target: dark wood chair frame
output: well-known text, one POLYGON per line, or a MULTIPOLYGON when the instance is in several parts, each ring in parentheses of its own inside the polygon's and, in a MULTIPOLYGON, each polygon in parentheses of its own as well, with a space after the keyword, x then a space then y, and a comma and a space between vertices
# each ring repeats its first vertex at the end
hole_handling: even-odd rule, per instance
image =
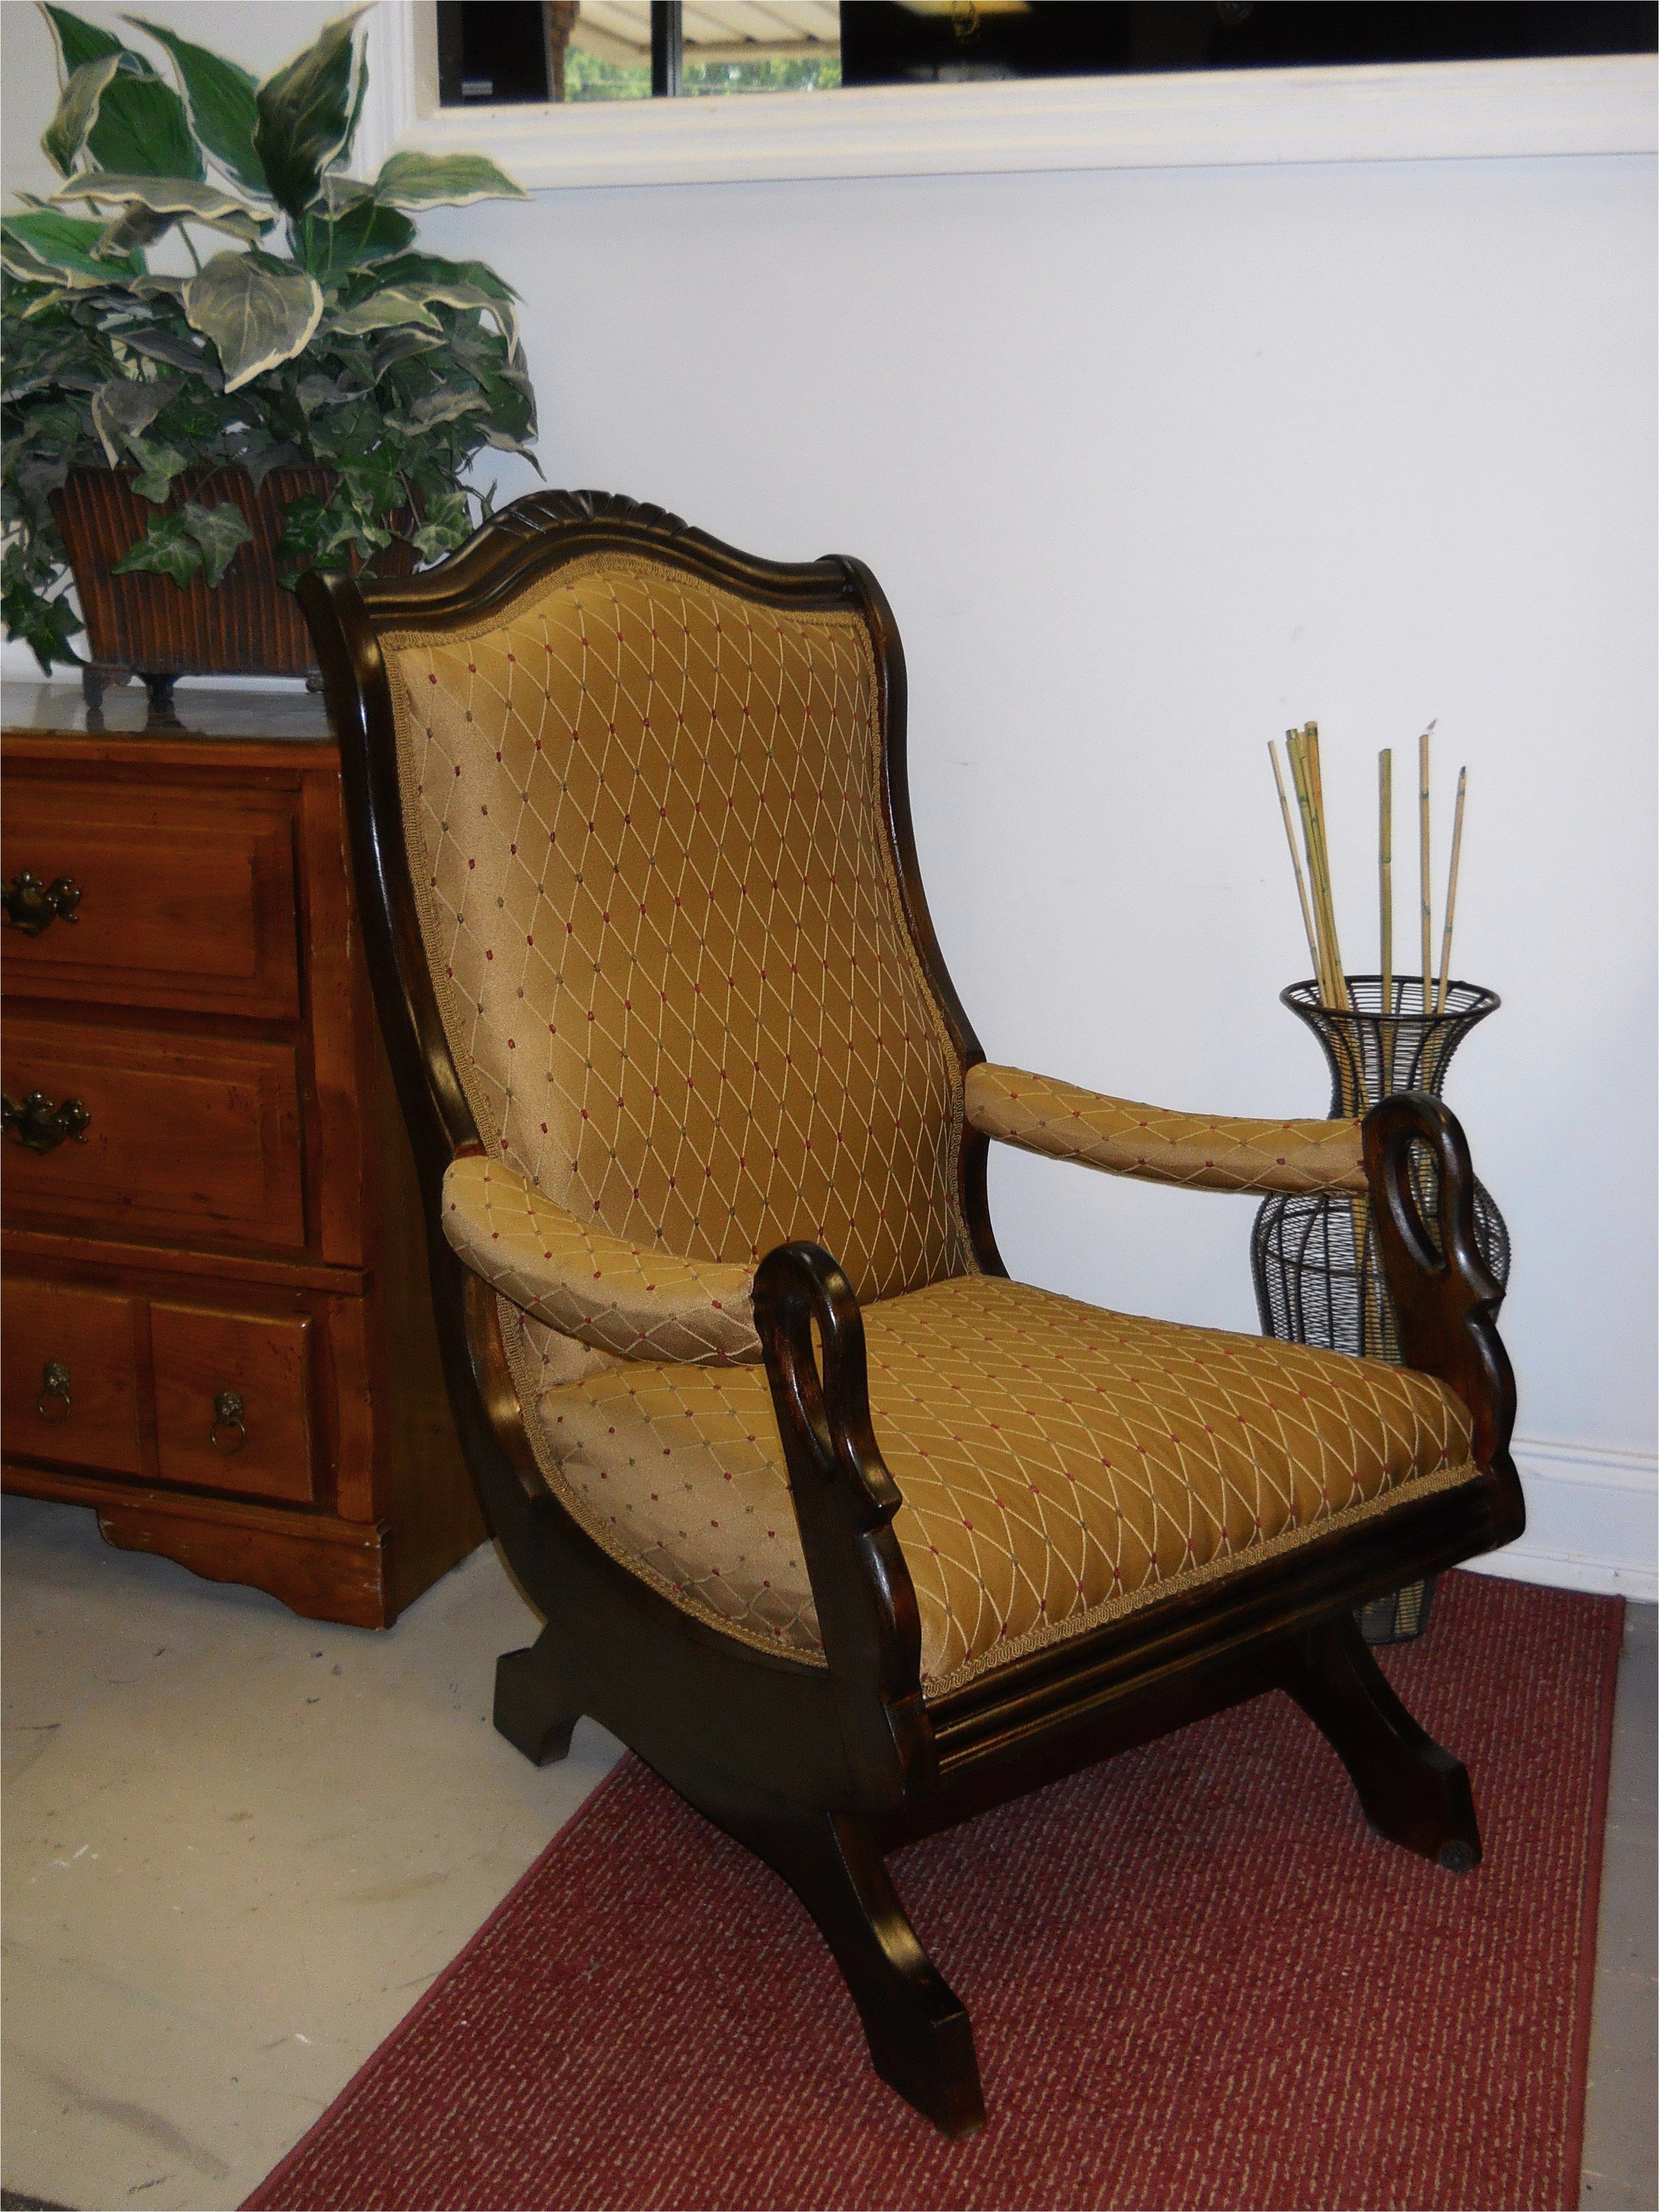
MULTIPOLYGON (((1387 1838, 1454 1872, 1477 1863, 1480 1840, 1465 1768, 1428 1738, 1394 1694, 1355 1628, 1355 1607, 1516 1537, 1525 1520, 1510 1446, 1515 1388, 1493 1321, 1502 1297, 1475 1244, 1473 1170, 1460 1125, 1431 1097, 1397 1094, 1365 1119, 1364 1160, 1407 1364, 1447 1382, 1470 1410, 1480 1479, 1398 1506, 1017 1659, 940 1696, 923 1693, 915 1591, 891 1525, 900 1500, 871 1424, 862 1316, 848 1280, 830 1254, 806 1242, 780 1246, 758 1267, 754 1305, 828 1666, 750 1647, 673 1604, 600 1547, 543 1479, 505 1354, 494 1291, 461 1263, 439 1228, 441 1181, 452 1159, 484 1149, 451 1055, 428 970, 410 879, 382 632, 408 628, 434 635, 471 624, 577 558, 611 551, 641 556, 769 606, 856 611, 873 641, 884 748, 884 807, 909 932, 966 1070, 984 1057, 945 969, 920 882, 905 776, 905 664, 889 605, 867 568, 847 556, 786 565, 749 557, 653 507, 604 494, 548 492, 516 502, 438 569, 372 586, 313 573, 300 584, 341 746, 358 905, 378 1010, 419 1168, 437 1319, 456 1422, 490 1527, 546 1624, 537 1643, 498 1662, 495 1724, 535 1762, 562 1757, 579 1716, 592 1715, 790 1884, 828 1941, 861 2016, 876 2071, 949 2136, 981 2124, 983 2101, 968 2017, 912 1929, 884 1862, 891 1849, 1189 1722, 1277 1687, 1287 1691, 1337 1751, 1371 1824, 1387 1838), (1412 1192, 1411 1158, 1422 1146, 1439 1168, 1438 1223, 1426 1225, 1412 1192)), ((965 1130, 960 1194, 981 1267, 1004 1275, 987 1207, 987 1137, 965 1130)))

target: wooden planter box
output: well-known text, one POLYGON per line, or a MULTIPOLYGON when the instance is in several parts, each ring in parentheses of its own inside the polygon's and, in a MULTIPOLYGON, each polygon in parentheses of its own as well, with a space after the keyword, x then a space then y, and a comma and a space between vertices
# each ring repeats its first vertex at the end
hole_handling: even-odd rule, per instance
MULTIPOLYGON (((304 677, 315 666, 308 630, 295 595, 280 582, 276 553, 288 507, 302 495, 327 499, 336 482, 332 471, 317 465, 275 469, 258 488, 241 469, 193 470, 177 477, 163 512, 177 512, 188 499, 210 506, 231 499, 240 507, 254 535, 234 556, 218 586, 210 589, 199 574, 182 586, 156 574, 112 574, 113 566, 149 529, 159 509, 134 493, 132 470, 73 470, 51 502, 66 545, 86 628, 88 657, 97 668, 157 676, 225 674, 304 677)), ((398 541, 376 564, 381 574, 412 574, 416 558, 412 547, 398 541)))

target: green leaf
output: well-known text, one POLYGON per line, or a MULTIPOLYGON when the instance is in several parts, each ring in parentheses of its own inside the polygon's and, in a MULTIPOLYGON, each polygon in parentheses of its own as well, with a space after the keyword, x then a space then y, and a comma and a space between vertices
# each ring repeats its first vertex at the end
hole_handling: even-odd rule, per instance
POLYGON ((326 503, 313 495, 302 495, 288 504, 277 549, 278 557, 299 568, 331 566, 342 568, 348 564, 343 554, 331 560, 329 556, 336 519, 326 503))
POLYGON ((258 252, 218 254, 185 286, 184 302, 187 321, 214 343, 223 371, 227 394, 301 351, 315 332, 323 312, 323 293, 310 274, 258 252))
POLYGON ((112 574, 152 573, 165 575, 181 587, 204 566, 204 550, 179 513, 160 515, 121 559, 111 564, 112 574))
POLYGON ((308 416, 322 407, 340 405, 362 397, 362 387, 318 373, 302 379, 298 384, 295 395, 303 411, 308 416))
POLYGON ((375 330, 412 326, 441 336, 441 325, 426 308, 418 292, 389 288, 330 318, 325 334, 353 336, 375 330))
POLYGON ((128 325, 118 332, 118 343, 137 353, 185 370, 216 392, 222 390, 222 376, 202 345, 178 333, 150 325, 128 325))
POLYGON ((70 175, 98 118, 100 99, 106 88, 121 66, 119 52, 79 65, 70 76, 57 111, 40 142, 42 149, 62 175, 70 175))
POLYGON ((343 151, 353 124, 351 97, 356 27, 366 9, 359 8, 326 27, 316 42, 258 86, 256 95, 258 118, 252 142, 273 196, 285 210, 297 218, 318 197, 322 173, 343 151))
POLYGON ((152 215, 141 207, 133 207, 111 219, 100 236, 97 251, 98 258, 104 260, 131 252, 142 252, 161 237, 173 226, 172 217, 152 215))
POLYGON ((486 265, 477 262, 457 263, 438 257, 410 253, 380 266, 374 273, 380 284, 405 291, 423 301, 434 301, 457 307, 483 308, 496 322, 509 346, 516 351, 518 344, 517 320, 511 304, 519 295, 486 265))
POLYGON ((102 92, 96 124, 88 133, 85 149, 101 170, 121 174, 201 179, 204 174, 201 156, 179 94, 142 64, 142 74, 118 71, 102 92))
POLYGON ((355 265, 382 260, 405 251, 414 237, 414 226, 406 216, 394 210, 366 199, 332 223, 318 226, 329 270, 343 272, 355 265))
POLYGON ((143 258, 134 254, 111 259, 95 258, 95 250, 104 235, 105 226, 94 220, 70 216, 54 209, 44 208, 0 218, 0 238, 7 246, 20 246, 33 261, 52 274, 71 271, 104 283, 124 276, 139 276, 144 274, 143 258))
POLYGON ((373 375, 377 385, 391 368, 420 353, 428 352, 442 343, 442 333, 410 326, 394 330, 375 345, 373 355, 373 375))
POLYGON ((321 198, 323 208, 331 220, 337 220, 352 209, 374 199, 374 187, 368 183, 335 170, 326 173, 322 181, 321 198))
POLYGON ((410 252, 378 274, 384 282, 410 286, 420 283, 471 283, 495 301, 507 302, 518 300, 518 293, 484 264, 476 261, 457 262, 441 256, 410 252))
POLYGON ((150 174, 126 175, 94 172, 76 176, 52 195, 52 205, 79 200, 91 206, 143 211, 162 221, 163 228, 183 218, 225 232, 251 244, 258 239, 272 220, 247 207, 237 196, 216 185, 184 178, 164 178, 150 174))
POLYGON ((343 137, 334 158, 335 165, 349 160, 361 120, 369 82, 369 70, 367 44, 359 52, 356 83, 350 112, 343 137))
POLYGON ((110 33, 59 7, 46 4, 43 9, 54 33, 65 79, 87 63, 112 56, 118 58, 131 52, 110 33))
POLYGON ((257 80, 238 64, 188 40, 173 30, 131 15, 124 19, 156 40, 167 52, 178 71, 195 133, 208 152, 246 189, 267 196, 270 188, 252 142, 258 118, 257 80))
POLYGON ((435 558, 460 544, 472 532, 469 501, 464 491, 451 491, 436 495, 427 502, 427 520, 413 535, 411 541, 425 559, 435 558))
POLYGON ((246 471, 258 489, 273 469, 303 465, 309 457, 298 447, 285 440, 274 438, 260 428, 251 426, 227 432, 223 441, 227 458, 246 471))
POLYGON ((93 396, 91 405, 93 422, 112 469, 121 466, 124 459, 123 446, 139 436, 179 389, 178 379, 115 378, 104 384, 93 396))
POLYGON ((155 446, 139 437, 129 435, 126 444, 140 467, 134 479, 133 489, 139 496, 158 506, 167 500, 174 478, 191 465, 189 459, 170 446, 155 446))
POLYGON ((528 199, 531 196, 510 179, 486 156, 471 154, 434 155, 408 150, 394 152, 383 164, 374 187, 375 198, 385 205, 415 210, 442 205, 467 206, 489 198, 528 199))
POLYGON ((179 518, 201 548, 204 574, 210 587, 217 586, 237 550, 252 540, 253 532, 240 508, 233 501, 224 501, 207 508, 193 501, 185 501, 179 518))
POLYGON ((48 599, 15 571, 9 571, 0 589, 0 605, 7 635, 29 644, 44 673, 49 676, 56 661, 80 665, 82 657, 72 649, 68 640, 84 627, 64 593, 48 599))
POLYGON ((440 425, 488 409, 489 402, 481 393, 441 389, 425 395, 410 407, 404 422, 409 432, 419 435, 440 425))

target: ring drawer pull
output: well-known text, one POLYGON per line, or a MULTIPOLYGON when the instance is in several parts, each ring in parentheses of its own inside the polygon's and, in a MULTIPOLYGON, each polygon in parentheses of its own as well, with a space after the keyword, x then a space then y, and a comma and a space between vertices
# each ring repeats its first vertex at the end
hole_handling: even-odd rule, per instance
POLYGON ((78 921, 78 908, 82 894, 78 885, 70 877, 60 875, 46 884, 26 869, 9 880, 0 893, 0 903, 10 925, 30 937, 40 936, 56 919, 70 923, 78 921))
POLYGON ((215 1449, 228 1455, 240 1452, 248 1441, 244 1415, 244 1401, 240 1393, 224 1389, 216 1395, 214 1402, 215 1418, 210 1431, 210 1443, 215 1449))
POLYGON ((41 1389, 37 1401, 37 1413, 43 1419, 61 1424, 70 1418, 72 1409, 70 1370, 58 1360, 48 1360, 43 1364, 41 1389))
POLYGON ((15 1137, 23 1146, 40 1153, 50 1153, 68 1139, 84 1145, 91 1115, 82 1099, 69 1097, 58 1107, 42 1092, 35 1090, 21 1103, 9 1094, 0 1094, 0 1131, 15 1137))

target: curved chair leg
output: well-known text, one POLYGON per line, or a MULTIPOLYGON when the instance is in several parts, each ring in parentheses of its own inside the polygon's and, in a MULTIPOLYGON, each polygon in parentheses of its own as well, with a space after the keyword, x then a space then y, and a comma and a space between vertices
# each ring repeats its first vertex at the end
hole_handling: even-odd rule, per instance
POLYGON ((505 1653, 497 1661, 492 1720, 496 1729, 535 1765, 544 1765, 563 1759, 569 1751, 574 1726, 582 1714, 562 1687, 545 1631, 534 1646, 505 1653))
POLYGON ((1468 1776, 1463 1765, 1428 1736, 1390 1688, 1352 1618, 1346 1611, 1297 1638, 1296 1661, 1284 1685, 1335 1749, 1352 1779, 1371 1826, 1391 1840, 1454 1873, 1469 1872, 1481 1859, 1480 1841, 1468 1776))
POLYGON ((968 2013, 930 1960, 902 1908, 869 1824, 857 1816, 795 1805, 744 1790, 708 1789, 702 1780, 682 1792, 709 1818, 771 1866, 794 1891, 830 1946, 860 2015, 875 2071, 902 2097, 953 2140, 971 2134, 985 2124, 983 2099, 968 2013))

